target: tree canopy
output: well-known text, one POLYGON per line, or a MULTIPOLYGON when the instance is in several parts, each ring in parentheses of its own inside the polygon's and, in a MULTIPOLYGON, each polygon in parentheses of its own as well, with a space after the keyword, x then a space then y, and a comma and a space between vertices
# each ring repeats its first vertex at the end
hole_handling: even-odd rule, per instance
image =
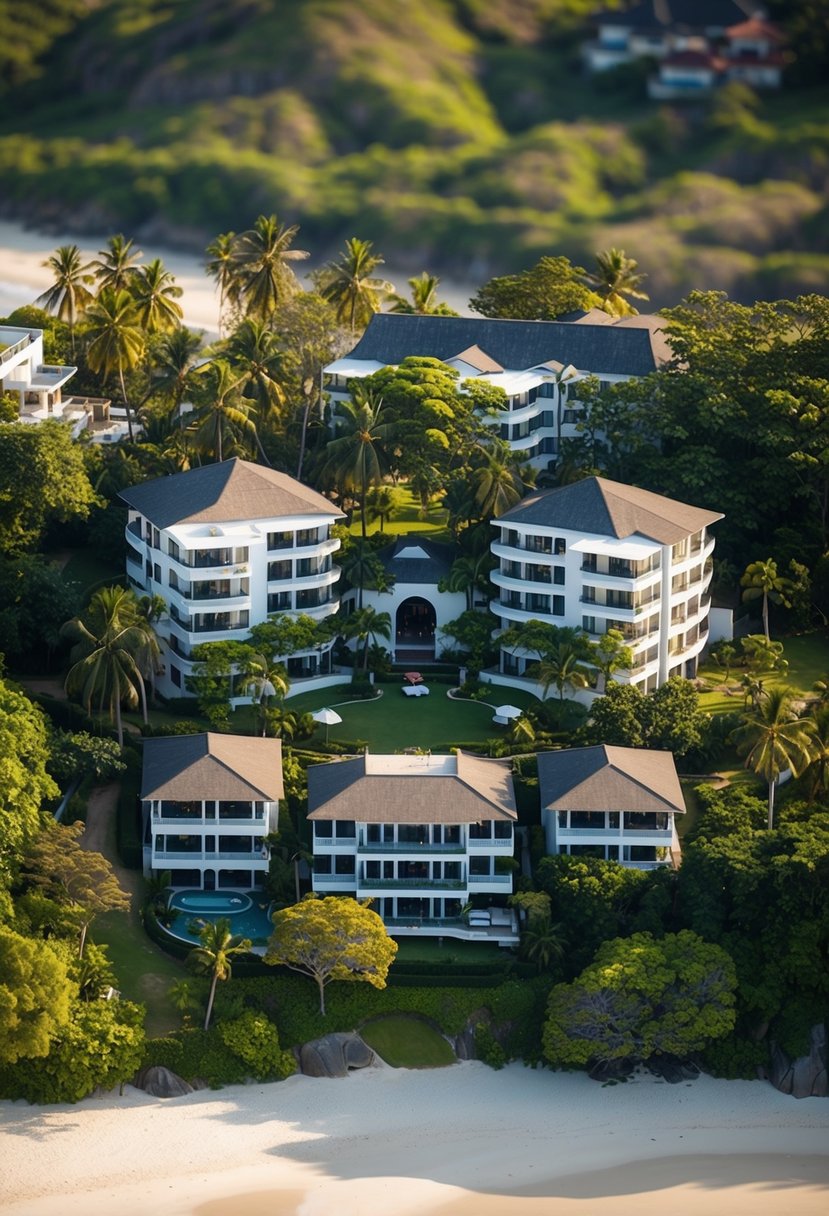
POLYGON ((0 423, 0 550, 6 556, 36 549, 49 523, 88 519, 91 509, 100 503, 87 475, 81 447, 72 441, 69 425, 56 420, 47 420, 35 426, 18 423, 0 423))

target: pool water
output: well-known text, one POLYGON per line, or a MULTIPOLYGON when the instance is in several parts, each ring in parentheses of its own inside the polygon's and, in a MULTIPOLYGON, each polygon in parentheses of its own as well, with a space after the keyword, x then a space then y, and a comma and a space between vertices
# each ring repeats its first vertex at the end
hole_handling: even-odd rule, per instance
POLYGON ((254 946, 263 947, 274 930, 270 917, 271 903, 262 891, 245 892, 231 891, 179 891, 171 898, 169 908, 179 913, 168 927, 168 932, 181 940, 195 945, 199 945, 199 927, 197 921, 214 921, 224 918, 229 919, 232 933, 250 939, 254 946))

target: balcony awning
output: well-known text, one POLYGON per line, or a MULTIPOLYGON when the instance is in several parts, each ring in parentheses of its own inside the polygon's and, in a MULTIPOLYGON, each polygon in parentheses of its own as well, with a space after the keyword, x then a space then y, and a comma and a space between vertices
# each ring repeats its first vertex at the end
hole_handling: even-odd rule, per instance
POLYGON ((661 546, 651 541, 631 539, 599 538, 591 538, 578 541, 569 546, 570 550, 576 552, 594 554, 625 560, 643 560, 660 552, 661 546))

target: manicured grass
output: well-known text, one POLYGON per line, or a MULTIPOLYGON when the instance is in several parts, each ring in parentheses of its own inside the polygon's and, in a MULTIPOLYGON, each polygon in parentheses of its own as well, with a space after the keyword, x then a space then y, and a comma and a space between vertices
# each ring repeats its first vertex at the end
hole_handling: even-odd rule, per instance
MULTIPOLYGON (((406 486, 400 486, 401 504, 394 513, 392 518, 386 520, 383 531, 391 535, 400 535, 415 532, 430 533, 433 540, 448 542, 452 539, 447 526, 447 512, 437 504, 432 502, 425 518, 421 518, 421 503, 406 486)), ((353 535, 361 535, 361 520, 359 511, 355 511, 351 523, 350 530, 353 535)), ((376 520, 367 527, 368 535, 380 531, 380 522, 376 520)))
MULTIPOLYGON (((784 647, 784 656, 789 665, 786 675, 770 671, 752 673, 768 687, 784 685, 793 689, 797 695, 804 698, 812 696, 814 682, 829 671, 829 634, 823 631, 814 632, 781 639, 784 647)), ((700 707, 708 713, 724 713, 739 712, 745 707, 740 682, 746 669, 736 667, 732 670, 726 687, 723 670, 711 661, 699 669, 699 676, 711 689, 700 694, 700 707)), ((739 642, 734 646, 739 650, 739 642)))
POLYGON ((158 1037, 180 1027, 180 1017, 167 996, 168 989, 174 981, 186 978, 188 973, 184 965, 167 955, 146 936, 137 914, 124 912, 110 912, 96 917, 90 936, 98 945, 106 945, 117 977, 117 986, 125 999, 136 1001, 146 1007, 146 1031, 149 1037, 158 1037))
POLYGON ((455 1062, 456 1058, 451 1046, 439 1033, 426 1023, 416 1018, 399 1015, 378 1019, 365 1024, 360 1030, 361 1037, 386 1063, 395 1068, 424 1068, 443 1067, 455 1062))
POLYGON ((448 938, 443 939, 442 943, 435 937, 424 938, 412 937, 397 938, 398 950, 395 963, 418 962, 427 962, 439 965, 484 963, 485 964, 502 963, 511 956, 509 952, 494 944, 481 942, 469 942, 448 938))
MULTIPOLYGON (((330 728, 330 742, 365 742, 376 752, 393 752, 409 747, 430 748, 437 751, 448 751, 452 746, 483 742, 503 735, 503 729, 492 725, 493 707, 507 700, 524 709, 537 699, 519 690, 494 688, 487 702, 458 701, 448 698, 446 685, 433 684, 429 697, 406 698, 396 685, 383 685, 383 697, 370 701, 353 701, 341 704, 342 691, 336 688, 302 694, 289 700, 286 705, 294 712, 316 711, 326 706, 334 708, 344 721, 330 728)), ((311 748, 325 740, 325 727, 321 725, 307 746, 311 748)))

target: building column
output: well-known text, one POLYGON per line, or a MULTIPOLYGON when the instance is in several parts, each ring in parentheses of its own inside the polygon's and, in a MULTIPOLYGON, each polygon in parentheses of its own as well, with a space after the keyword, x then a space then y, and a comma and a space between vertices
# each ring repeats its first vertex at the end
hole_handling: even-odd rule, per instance
POLYGON ((664 684, 668 679, 669 655, 669 635, 671 619, 672 545, 662 545, 661 550, 661 600, 660 609, 658 686, 664 684))

